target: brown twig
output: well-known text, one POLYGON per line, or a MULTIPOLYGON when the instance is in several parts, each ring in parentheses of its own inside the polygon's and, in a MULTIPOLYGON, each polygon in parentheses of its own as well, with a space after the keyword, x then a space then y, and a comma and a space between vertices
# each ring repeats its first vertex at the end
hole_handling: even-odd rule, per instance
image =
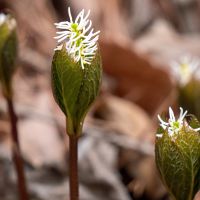
POLYGON ((20 152, 20 148, 19 144, 17 128, 17 118, 14 111, 12 99, 7 99, 8 106, 9 112, 12 128, 13 146, 12 150, 13 158, 13 159, 17 173, 18 179, 18 185, 19 195, 21 200, 29 200, 28 194, 27 192, 26 185, 23 168, 23 160, 20 152))
POLYGON ((70 200, 79 200, 79 191, 78 174, 78 138, 73 136, 69 136, 69 148, 70 146, 69 153, 69 173, 70 191, 70 200))

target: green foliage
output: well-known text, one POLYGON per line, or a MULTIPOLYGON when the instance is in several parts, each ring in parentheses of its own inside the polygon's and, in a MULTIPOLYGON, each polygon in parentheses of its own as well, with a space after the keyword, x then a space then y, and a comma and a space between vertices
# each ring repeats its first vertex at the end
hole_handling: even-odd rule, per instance
POLYGON ((167 127, 164 131, 162 138, 156 138, 155 152, 155 156, 157 168, 161 179, 163 183, 171 195, 174 200, 192 200, 200 188, 200 137, 199 133, 194 131, 191 127, 198 128, 200 127, 197 122, 195 117, 193 116, 191 117, 190 128, 186 121, 184 121, 183 127, 180 134, 175 141, 172 141, 170 136, 169 138, 168 133, 167 127))
POLYGON ((12 87, 12 76, 15 70, 15 63, 17 55, 17 43, 16 22, 10 15, 7 15, 6 20, 0 27, 0 78, 2 85, 3 93, 5 97, 10 98, 12 97, 12 92, 13 94, 12 87))
POLYGON ((83 70, 79 63, 75 63, 73 58, 66 53, 66 48, 64 44, 61 50, 56 51, 53 59, 51 71, 52 77, 52 89, 55 100, 67 118, 67 133, 79 137, 82 133, 82 125, 86 115, 92 105, 95 101, 100 90, 101 83, 102 79, 102 65, 99 46, 91 65, 87 65, 83 70))

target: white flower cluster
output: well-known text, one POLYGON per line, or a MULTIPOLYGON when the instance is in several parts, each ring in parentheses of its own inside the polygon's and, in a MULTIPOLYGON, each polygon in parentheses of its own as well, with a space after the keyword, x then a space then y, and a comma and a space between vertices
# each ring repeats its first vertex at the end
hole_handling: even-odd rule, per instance
POLYGON ((180 57, 179 62, 175 61, 175 60, 170 63, 170 66, 172 70, 172 74, 176 77, 175 78, 178 82, 181 87, 184 87, 192 78, 196 78, 194 79, 199 80, 200 76, 200 70, 199 63, 199 59, 195 57, 190 56, 192 55, 187 54, 180 57))
MULTIPOLYGON (((96 43, 99 38, 98 34, 100 31, 93 33, 93 28, 87 36, 85 35, 89 30, 91 28, 92 24, 91 20, 87 20, 88 17, 90 13, 90 9, 84 19, 84 9, 80 12, 76 18, 75 22, 73 22, 70 10, 70 8, 68 8, 69 18, 70 16, 70 22, 66 21, 66 22, 55 23, 56 27, 57 28, 62 29, 66 29, 66 31, 58 32, 56 33, 61 35, 58 36, 54 38, 56 39, 60 39, 57 41, 60 42, 68 38, 68 40, 66 43, 66 49, 69 54, 74 58, 75 62, 80 62, 81 65, 84 70, 84 64, 91 64, 91 62, 95 54, 95 52, 98 48, 96 43)), ((63 44, 60 45, 59 44, 55 50, 61 50, 63 44)))
POLYGON ((4 13, 0 13, 0 25, 1 25, 5 22, 6 18, 6 15, 4 13))
MULTIPOLYGON (((161 124, 160 125, 164 130, 168 127, 168 135, 171 136, 172 140, 176 139, 179 134, 180 133, 183 126, 183 122, 184 118, 187 113, 187 112, 186 110, 183 114, 183 110, 180 106, 180 115, 178 120, 176 122, 173 110, 172 110, 170 106, 169 109, 169 114, 170 118, 169 118, 168 122, 163 121, 159 115, 158 114, 158 118, 161 124)), ((156 134, 157 137, 162 137, 163 134, 156 134)), ((196 128, 198 129, 193 129, 195 131, 199 131, 200 129, 200 128, 196 128)), ((192 129, 190 126, 188 127, 191 129, 192 129)), ((186 121, 185 123, 187 123, 186 121)))

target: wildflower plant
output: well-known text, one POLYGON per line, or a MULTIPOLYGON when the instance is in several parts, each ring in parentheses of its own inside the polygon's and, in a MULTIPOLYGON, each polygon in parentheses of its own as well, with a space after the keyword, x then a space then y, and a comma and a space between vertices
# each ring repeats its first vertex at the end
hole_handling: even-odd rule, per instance
POLYGON ((169 108, 169 118, 170 119, 166 120, 164 111, 161 116, 162 117, 158 116, 160 123, 156 136, 155 152, 155 156, 157 168, 161 179, 163 183, 174 200, 192 200, 200 188, 200 129, 200 125, 197 119, 194 115, 190 115, 190 120, 188 123, 185 118, 187 111, 183 113, 183 109, 180 107, 180 117, 176 120, 173 112, 171 108, 169 108))
POLYGON ((26 183, 24 174, 23 169, 23 160, 21 156, 20 150, 20 146, 18 136, 17 123, 17 119, 13 106, 12 95, 13 97, 12 78, 12 77, 15 71, 15 64, 17 57, 17 43, 18 45, 17 33, 16 28, 17 30, 17 23, 15 19, 16 18, 13 18, 11 14, 8 14, 0 13, 0 80, 2 87, 2 91, 7 101, 10 118, 12 130, 12 134, 13 144, 12 151, 13 159, 15 166, 17 174, 18 180, 18 187, 19 195, 21 200, 27 200, 29 199, 26 187, 26 183))
POLYGON ((178 93, 178 99, 180 106, 192 113, 199 119, 200 119, 200 103, 199 105, 200 99, 200 70, 199 59, 188 54, 180 57, 178 62, 176 61, 172 61, 170 65, 172 74, 174 76, 177 89, 178 93))
POLYGON ((67 128, 66 131, 70 139, 69 165, 70 171, 69 175, 70 181, 70 194, 71 200, 78 200, 78 178, 77 155, 77 145, 78 139, 82 134, 82 128, 86 114, 94 103, 100 90, 102 78, 102 63, 100 53, 100 49, 97 41, 99 37, 98 32, 93 33, 93 29, 90 30, 92 23, 88 18, 90 13, 90 10, 85 17, 84 14, 84 9, 80 12, 74 22, 71 15, 70 8, 68 8, 70 22, 66 21, 65 22, 55 23, 56 28, 63 30, 56 33, 60 35, 55 38, 59 43, 55 50, 55 54, 53 58, 51 71, 52 77, 52 89, 54 98, 66 117, 66 124, 67 128))
POLYGON ((9 14, 0 13, 0 79, 4 96, 8 98, 12 98, 12 92, 13 94, 12 87, 12 77, 14 73, 15 69, 15 65, 17 54, 17 34, 16 30, 17 24, 15 19, 9 14))
POLYGON ((92 22, 87 20, 90 10, 84 18, 84 10, 81 11, 74 22, 73 22, 69 7, 68 11, 70 18, 70 22, 65 22, 55 23, 56 27, 60 29, 67 29, 56 33, 61 34, 57 37, 54 37, 60 42, 67 39, 69 41, 65 41, 57 46, 53 60, 52 65, 52 89, 54 97, 56 101, 67 118, 67 133, 79 137, 82 133, 82 127, 84 119, 88 111, 95 101, 100 89, 102 77, 102 66, 99 46, 97 42, 99 37, 97 34, 100 32, 93 33, 93 28, 87 36, 85 35, 89 30, 91 28, 92 22))

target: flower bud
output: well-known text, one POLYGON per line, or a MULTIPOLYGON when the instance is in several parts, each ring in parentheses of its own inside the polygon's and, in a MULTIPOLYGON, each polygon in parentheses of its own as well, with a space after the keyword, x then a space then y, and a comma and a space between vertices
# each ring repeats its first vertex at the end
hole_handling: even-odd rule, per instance
POLYGON ((182 107, 181 112, 178 120, 176 122, 174 114, 171 108, 169 110, 170 117, 167 123, 164 115, 164 111, 161 116, 162 117, 158 116, 161 123, 158 130, 156 137, 155 152, 155 156, 157 168, 161 179, 166 188, 174 200, 192 200, 200 188, 200 134, 199 136, 200 127, 199 123, 196 117, 192 115, 189 123, 184 118, 187 112, 183 113, 182 107))
POLYGON ((15 70, 15 63, 17 55, 17 42, 18 44, 16 29, 17 25, 16 21, 10 14, 6 15, 2 13, 0 15, 0 80, 2 84, 2 87, 3 93, 6 98, 11 98, 13 93, 12 88, 12 76, 15 70))
POLYGON ((97 34, 91 31, 88 36, 84 36, 91 26, 91 22, 87 29, 86 26, 90 20, 86 20, 89 14, 84 18, 84 10, 80 12, 74 23, 72 19, 70 11, 69 9, 70 22, 61 22, 57 24, 57 28, 66 29, 68 31, 56 32, 61 35, 55 38, 62 38, 58 41, 60 42, 64 39, 68 38, 68 41, 58 45, 53 59, 51 71, 52 77, 52 89, 55 100, 61 109, 64 113, 66 117, 67 129, 67 133, 74 136, 79 137, 82 133, 82 128, 85 117, 90 108, 95 101, 100 90, 101 83, 102 79, 102 65, 99 46, 96 42, 98 38, 97 34), (94 39, 90 39, 95 36, 97 36, 94 39))

